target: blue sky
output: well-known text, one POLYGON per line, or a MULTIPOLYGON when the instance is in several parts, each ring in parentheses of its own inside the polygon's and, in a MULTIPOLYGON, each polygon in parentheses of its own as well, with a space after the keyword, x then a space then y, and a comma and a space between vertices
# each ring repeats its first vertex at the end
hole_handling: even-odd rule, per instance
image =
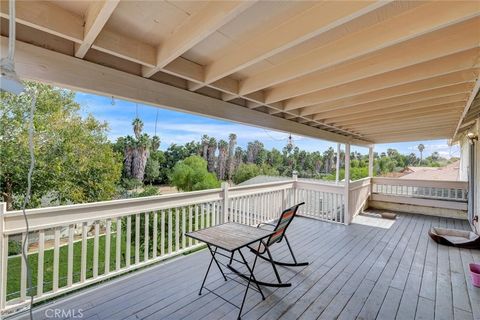
MULTIPOLYGON (((158 108, 146 105, 137 104, 127 101, 115 99, 112 106, 112 98, 78 92, 75 99, 82 107, 82 115, 92 114, 96 118, 109 124, 109 139, 113 141, 120 137, 128 134, 132 135, 131 121, 135 118, 138 109, 138 116, 144 121, 144 132, 153 135, 155 131, 155 120, 158 115, 157 128, 157 134, 161 139, 161 149, 165 150, 171 143, 182 144, 194 140, 198 141, 203 134, 227 140, 230 133, 236 133, 238 142, 241 147, 245 147, 248 142, 257 139, 263 143, 267 149, 276 148, 281 150, 287 142, 288 133, 274 131, 215 119, 158 108)), ((375 151, 383 152, 390 148, 394 148, 405 154, 414 152, 418 155, 417 144, 422 143, 426 146, 424 154, 428 155, 435 151, 439 152, 443 157, 459 156, 458 146, 449 147, 446 140, 436 140, 432 141, 424 141, 403 143, 381 144, 375 146, 375 151)), ((322 140, 293 135, 294 144, 300 148, 309 151, 323 151, 331 146, 335 148, 337 144, 322 140)), ((367 148, 353 147, 352 149, 364 154, 368 153, 367 148)))

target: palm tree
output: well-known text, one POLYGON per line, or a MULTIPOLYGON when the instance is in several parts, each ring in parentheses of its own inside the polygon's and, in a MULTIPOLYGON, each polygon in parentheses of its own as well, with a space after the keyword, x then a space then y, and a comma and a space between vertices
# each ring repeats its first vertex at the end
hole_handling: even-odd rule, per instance
POLYGON ((228 179, 232 179, 235 168, 235 147, 237 142, 237 138, 236 134, 231 133, 229 136, 228 156, 227 163, 227 171, 228 179))
POLYGON ((217 144, 216 139, 212 137, 213 138, 210 138, 208 142, 207 157, 207 165, 208 171, 214 173, 215 171, 215 159, 216 159, 215 155, 217 147, 217 144))
POLYGON ((157 151, 160 145, 160 138, 156 135, 152 137, 151 145, 152 151, 157 151))
POLYGON ((420 153, 420 163, 422 162, 423 158, 423 152, 425 148, 426 147, 422 144, 419 144, 418 147, 418 149, 420 153))
POLYGON ((209 139, 208 135, 203 135, 201 139, 202 149, 202 156, 204 159, 204 160, 208 161, 208 153, 209 139))
POLYGON ((219 154, 218 158, 217 167, 217 175, 220 180, 225 180, 226 175, 227 159, 227 152, 229 144, 224 140, 220 140, 218 143, 219 154))
POLYGON ((133 120, 132 124, 134 132, 136 138, 139 139, 143 130, 144 125, 142 120, 137 117, 133 120))

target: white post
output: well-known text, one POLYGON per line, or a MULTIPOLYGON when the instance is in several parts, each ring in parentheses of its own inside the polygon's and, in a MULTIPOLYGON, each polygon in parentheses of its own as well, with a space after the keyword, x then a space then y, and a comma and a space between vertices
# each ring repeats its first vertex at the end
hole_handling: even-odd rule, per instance
POLYGON ((340 167, 340 156, 341 152, 340 143, 337 143, 337 150, 336 167, 336 183, 337 185, 339 181, 340 167))
POLYGON ((350 222, 351 219, 349 207, 349 198, 350 192, 349 188, 350 182, 350 144, 346 142, 345 147, 345 163, 344 196, 345 219, 344 223, 348 225, 351 221, 350 222))
POLYGON ((373 178, 374 159, 374 154, 373 149, 374 151, 374 147, 373 145, 369 147, 369 156, 368 173, 370 178, 373 178))
POLYGON ((221 186, 223 195, 223 223, 228 222, 229 222, 229 199, 228 192, 229 186, 228 182, 222 182, 221 186))
POLYGON ((293 182, 294 180, 293 185, 294 189, 293 190, 294 194, 293 205, 296 205, 298 202, 298 192, 297 187, 298 175, 297 171, 293 171, 292 174, 293 182))
POLYGON ((4 216, 6 212, 6 202, 0 202, 0 312, 5 309, 6 304, 7 278, 7 273, 8 251, 8 239, 6 235, 4 235, 5 228, 4 223, 4 216))
POLYGON ((373 149, 374 151, 374 145, 371 145, 369 148, 369 158, 368 169, 368 173, 370 180, 370 191, 369 189, 370 196, 372 195, 373 191, 373 180, 374 158, 374 154, 373 149))

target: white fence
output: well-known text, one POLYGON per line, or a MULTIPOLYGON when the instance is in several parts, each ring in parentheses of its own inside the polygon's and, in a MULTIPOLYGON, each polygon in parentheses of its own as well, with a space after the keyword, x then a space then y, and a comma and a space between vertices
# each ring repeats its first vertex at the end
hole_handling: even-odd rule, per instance
POLYGON ((14 312, 28 305, 30 295, 34 295, 36 301, 45 300, 88 285, 200 248, 201 244, 184 235, 188 232, 229 221, 252 225, 277 218, 282 209, 304 200, 307 204, 300 213, 305 215, 336 222, 345 222, 343 203, 343 187, 311 182, 288 181, 229 188, 225 185, 219 189, 140 198, 27 210, 30 229, 29 259, 33 275, 33 291, 27 292, 27 269, 20 256, 21 241, 26 237, 24 218, 20 211, 5 212, 5 203, 0 208, 0 312, 5 313, 14 312))
POLYGON ((460 210, 467 210, 467 197, 468 183, 463 181, 420 180, 408 179, 380 178, 373 178, 373 191, 372 200, 387 202, 391 202, 403 204, 409 204, 432 207, 460 210))

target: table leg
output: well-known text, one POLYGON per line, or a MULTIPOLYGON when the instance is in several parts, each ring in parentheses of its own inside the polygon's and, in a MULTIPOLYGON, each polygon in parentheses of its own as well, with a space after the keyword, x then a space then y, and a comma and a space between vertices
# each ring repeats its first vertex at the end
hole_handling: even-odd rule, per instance
POLYGON ((214 260, 222 275, 225 281, 227 281, 227 279, 224 273, 215 257, 216 251, 217 253, 217 249, 215 246, 215 250, 212 251, 211 246, 209 245, 207 245, 212 257, 211 259, 202 283, 201 287, 199 291, 199 295, 201 295, 202 291, 203 288, 212 264, 214 260))
MULTIPOLYGON (((247 267, 250 272, 250 275, 245 292, 242 302, 237 319, 241 319, 241 316, 245 301, 248 293, 249 287, 251 282, 254 277, 253 273, 255 268, 258 257, 258 255, 255 255, 255 258, 251 270, 247 262, 246 260, 245 262, 247 267)), ((260 241, 258 248, 259 251, 261 244, 261 242, 260 241)), ((260 291, 262 295, 263 299, 265 299, 263 294, 261 290, 260 291)), ((242 253, 242 257, 243 259, 243 255, 242 253)), ((240 250, 239 251, 241 254, 240 250)))
POLYGON ((255 275, 253 273, 253 269, 250 269, 250 266, 249 266, 247 261, 241 251, 242 250, 238 250, 240 255, 251 275, 251 276, 259 291, 262 296, 262 299, 265 300, 265 297, 257 280, 256 279, 255 275))

